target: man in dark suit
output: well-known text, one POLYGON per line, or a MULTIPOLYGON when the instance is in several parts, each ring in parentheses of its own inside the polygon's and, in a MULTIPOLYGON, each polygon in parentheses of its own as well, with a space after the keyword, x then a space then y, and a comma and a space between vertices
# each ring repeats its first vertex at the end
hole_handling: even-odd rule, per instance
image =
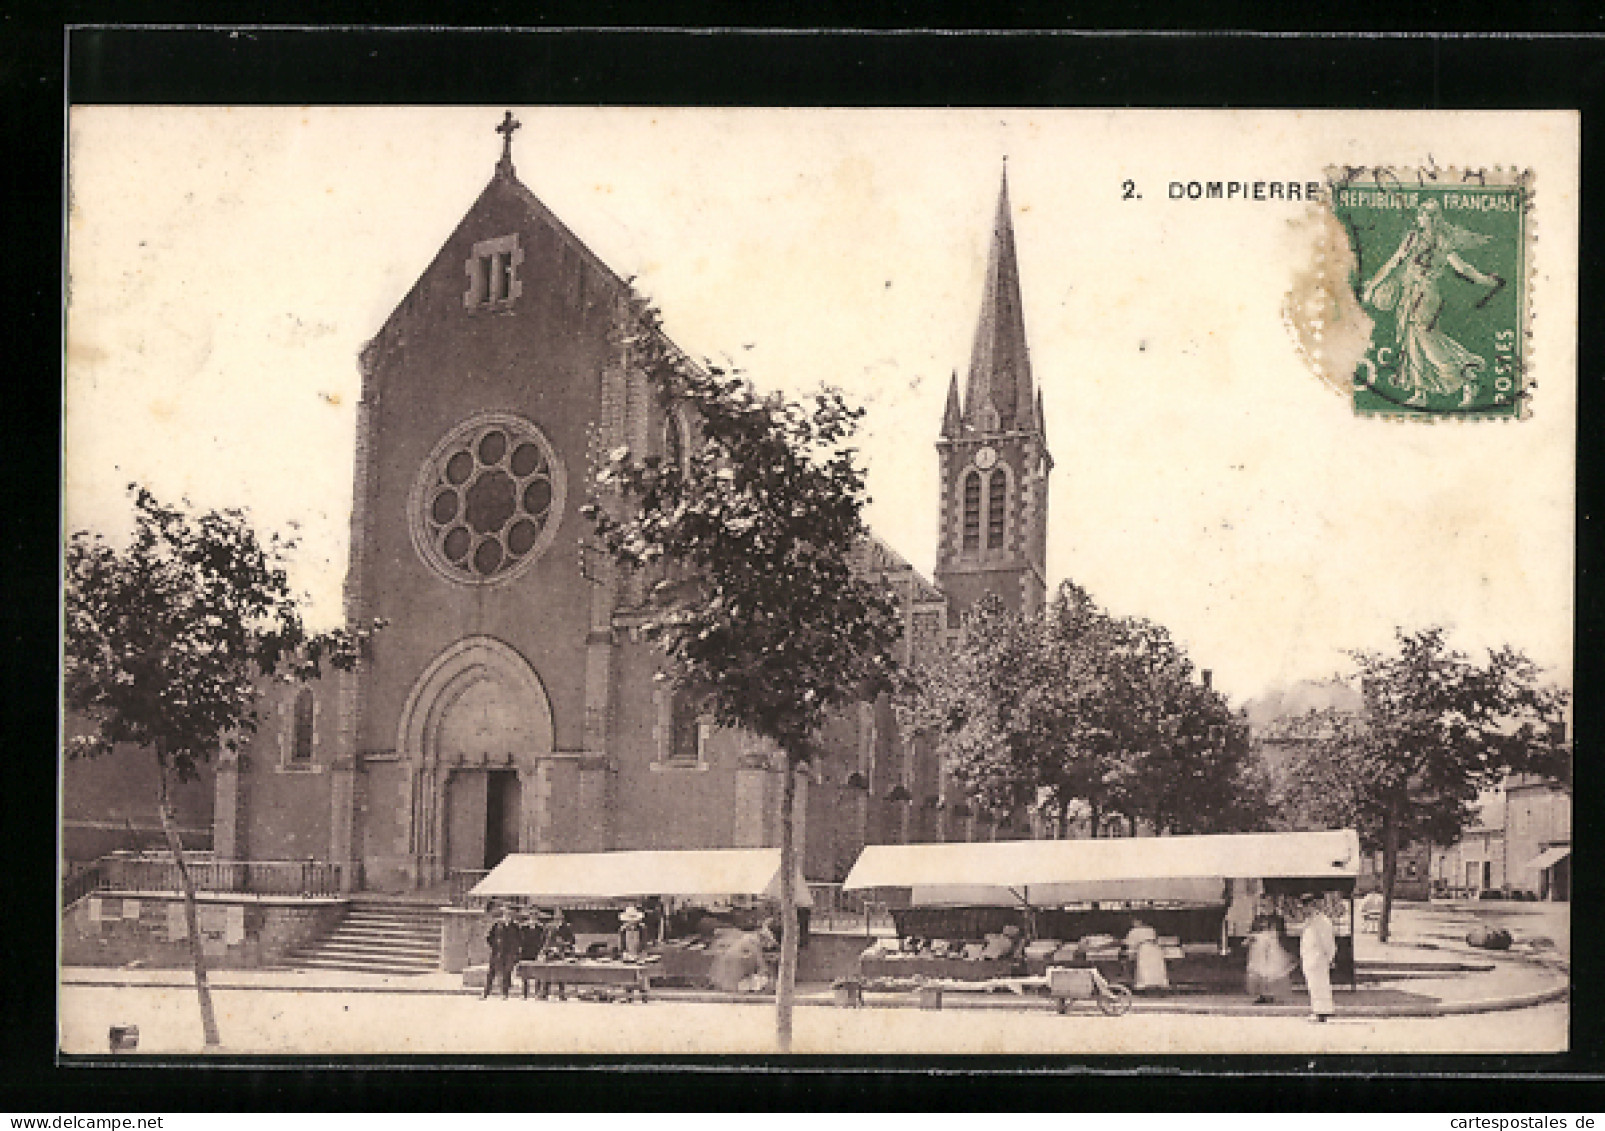
POLYGON ((512 973, 518 959, 521 945, 521 932, 512 919, 511 908, 504 905, 487 933, 490 956, 483 998, 488 998, 495 983, 499 980, 503 999, 509 996, 512 973))
MULTIPOLYGON (((520 964, 525 961, 538 961, 543 956, 548 928, 541 913, 537 910, 531 914, 520 916, 518 925, 520 934, 519 955, 521 983, 525 999, 529 998, 530 978, 520 964)), ((536 980, 537 996, 544 998, 547 994, 546 982, 536 980)))

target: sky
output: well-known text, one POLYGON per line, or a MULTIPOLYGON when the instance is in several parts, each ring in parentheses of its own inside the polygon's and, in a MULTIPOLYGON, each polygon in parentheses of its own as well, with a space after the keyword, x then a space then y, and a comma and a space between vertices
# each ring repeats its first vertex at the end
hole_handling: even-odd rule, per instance
MULTIPOLYGON (((1002 168, 1006 157, 1028 336, 1055 465, 1050 486, 1048 583, 1072 577, 1113 612, 1161 621, 1233 699, 1345 670, 1348 649, 1387 647, 1395 629, 1445 623, 1461 648, 1515 644, 1568 683, 1572 651, 1578 118, 1571 114, 926 110, 739 110, 517 107, 516 173, 592 250, 660 307, 669 336, 694 355, 738 364, 762 387, 800 393, 832 383, 869 410, 860 436, 875 531, 927 575, 934 561, 937 492, 935 443, 950 373, 966 371, 1002 168), (1289 293, 1312 270, 1319 227, 1305 202, 1171 199, 1170 183, 1199 179, 1319 181, 1328 165, 1521 166, 1534 171, 1532 417, 1515 423, 1451 424, 1359 419, 1300 353, 1284 317, 1289 293)), ((503 108, 87 107, 70 113, 65 458, 66 528, 119 532, 129 525, 128 482, 205 506, 246 506, 263 527, 300 533, 293 574, 318 625, 337 620, 348 546, 358 356, 492 177, 503 108)))

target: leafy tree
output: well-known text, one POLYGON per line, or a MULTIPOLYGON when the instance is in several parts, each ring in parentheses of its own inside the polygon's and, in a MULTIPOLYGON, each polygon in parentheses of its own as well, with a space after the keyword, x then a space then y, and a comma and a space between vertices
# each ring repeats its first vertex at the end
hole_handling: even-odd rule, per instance
POLYGON ((1040 775, 1036 771, 1037 752, 1028 729, 1024 724, 1027 684, 1019 676, 1041 662, 1040 621, 1010 613, 995 595, 988 595, 965 614, 962 631, 948 649, 902 673, 894 701, 900 725, 908 734, 924 730, 936 736, 945 771, 984 808, 1005 812, 1039 803, 1040 775))
POLYGON ((606 497, 586 511, 614 561, 657 579, 646 632, 672 659, 675 685, 696 690, 720 725, 742 729, 775 743, 785 760, 781 820, 782 953, 777 992, 777 1034, 782 1051, 790 1048, 797 954, 794 816, 796 778, 829 711, 860 698, 891 679, 899 626, 886 590, 852 574, 847 556, 863 537, 864 478, 847 443, 863 413, 829 390, 801 404, 757 394, 745 378, 717 368, 693 367, 660 333, 656 313, 641 305, 626 336, 631 364, 650 379, 664 403, 684 405, 697 421, 700 441, 677 462, 621 450, 611 452, 598 481, 606 497))
POLYGON ((1140 820, 1156 831, 1198 832, 1260 827, 1267 818, 1263 787, 1252 775, 1246 729, 1221 696, 1196 681, 1190 662, 1162 626, 1138 618, 1112 618, 1080 587, 1065 581, 1042 617, 1009 613, 995 597, 981 601, 967 616, 958 642, 945 656, 909 674, 900 697, 906 725, 935 733, 949 772, 985 805, 1007 809, 1025 805, 1056 818, 1062 832, 1074 814, 1084 814, 1093 837, 1119 821, 1132 830, 1140 820))
POLYGON ((235 747, 241 735, 256 728, 255 705, 263 678, 316 679, 324 662, 345 671, 355 667, 376 625, 311 635, 304 627, 283 566, 294 542, 271 534, 265 543, 238 509, 195 514, 160 502, 144 488, 134 487, 134 533, 126 548, 117 548, 97 533, 73 533, 65 550, 64 702, 89 723, 89 730, 69 742, 68 757, 95 757, 124 742, 151 749, 157 764, 158 816, 182 882, 187 926, 206 1045, 220 1044, 198 926, 194 885, 177 832, 168 793, 169 773, 187 782, 220 746, 235 747))
POLYGON ((1186 834, 1254 831, 1268 826, 1274 817, 1268 780, 1253 754, 1247 722, 1233 712, 1223 696, 1197 682, 1184 681, 1170 690, 1169 706, 1158 720, 1159 736, 1134 759, 1119 805, 1126 814, 1159 832, 1186 834))
POLYGON ((1399 847, 1413 840, 1451 844, 1471 819, 1476 795, 1516 771, 1568 778, 1570 754, 1558 737, 1568 696, 1563 690, 1539 683, 1539 668, 1521 653, 1507 646, 1492 650, 1481 666, 1447 645, 1444 629, 1432 627, 1416 632, 1397 631, 1393 652, 1353 652, 1364 707, 1357 711, 1317 710, 1285 724, 1279 737, 1296 748, 1289 767, 1286 803, 1300 823, 1357 826, 1368 848, 1383 850, 1383 908, 1378 937, 1388 938, 1399 847))

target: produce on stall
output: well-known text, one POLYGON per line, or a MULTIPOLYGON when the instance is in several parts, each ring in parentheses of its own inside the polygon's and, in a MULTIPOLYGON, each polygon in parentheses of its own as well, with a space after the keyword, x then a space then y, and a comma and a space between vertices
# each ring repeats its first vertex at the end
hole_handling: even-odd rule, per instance
MULTIPOLYGON (((1323 832, 868 846, 843 884, 846 890, 878 889, 891 910, 899 937, 874 944, 860 959, 863 978, 930 978, 983 981, 1009 975, 1033 977, 1055 966, 1094 965, 1110 980, 1130 981, 1133 952, 1124 942, 1137 922, 1151 929, 1175 985, 1242 985, 1246 956, 1227 914, 1249 879, 1264 897, 1281 905, 1305 890, 1325 893, 1336 906, 1348 902, 1348 914, 1332 916, 1340 934, 1336 977, 1353 984, 1353 889, 1360 861, 1358 838, 1353 829, 1323 832), (1000 941, 1011 927, 1008 946, 1000 941)), ((1296 935, 1299 919, 1291 911, 1284 919, 1296 935)))
MULTIPOLYGON (((772 953, 778 942, 774 920, 780 885, 779 849, 703 850, 510 854, 469 893, 471 897, 509 901, 528 906, 564 909, 571 921, 578 916, 576 964, 601 963, 596 977, 603 978, 608 964, 647 964, 651 983, 707 985, 730 990, 762 991, 773 986, 772 953), (626 913, 632 907, 641 909, 644 954, 624 956, 622 928, 634 928, 636 917, 626 913)), ((807 909, 813 905, 801 874, 796 877, 802 938, 806 942, 807 909)))

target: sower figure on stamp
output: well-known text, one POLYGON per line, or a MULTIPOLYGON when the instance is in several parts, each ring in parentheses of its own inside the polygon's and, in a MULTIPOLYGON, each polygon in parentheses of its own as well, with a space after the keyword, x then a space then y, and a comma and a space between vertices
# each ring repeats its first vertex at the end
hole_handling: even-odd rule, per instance
POLYGON ((521 943, 521 932, 513 921, 511 907, 503 906, 487 934, 490 955, 484 992, 481 998, 488 998, 495 983, 499 980, 503 999, 508 998, 513 969, 517 962, 521 943))
POLYGON ((1365 304, 1395 314, 1398 367, 1395 384, 1411 394, 1406 404, 1424 406, 1428 394, 1445 395, 1462 394, 1462 403, 1470 403, 1477 391, 1477 378, 1487 366, 1487 361, 1438 328, 1444 302, 1440 285, 1447 272, 1490 289, 1476 305, 1482 306, 1506 284, 1503 277, 1481 271, 1463 259, 1459 253, 1484 244, 1489 238, 1451 223, 1444 218, 1440 204, 1430 198, 1420 205, 1414 226, 1407 231, 1394 253, 1364 287, 1360 297, 1365 304))

